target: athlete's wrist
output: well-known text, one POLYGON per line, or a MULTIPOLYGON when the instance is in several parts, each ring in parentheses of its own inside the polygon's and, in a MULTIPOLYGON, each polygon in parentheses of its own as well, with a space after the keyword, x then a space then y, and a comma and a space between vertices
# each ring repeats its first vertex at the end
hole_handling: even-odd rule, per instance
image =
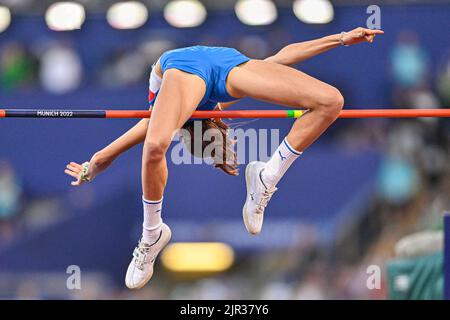
POLYGON ((90 169, 91 165, 90 162, 86 162, 82 164, 82 169, 80 178, 81 182, 89 182, 93 180, 93 177, 90 173, 89 175, 89 171, 93 171, 91 170, 90 169))
POLYGON ((325 37, 327 44, 332 45, 334 47, 340 46, 341 44, 340 38, 340 34, 332 34, 332 35, 325 37))
POLYGON ((345 37, 347 33, 344 31, 339 34, 339 42, 341 46, 349 47, 347 46, 349 46, 346 42, 347 38, 346 40, 345 37))

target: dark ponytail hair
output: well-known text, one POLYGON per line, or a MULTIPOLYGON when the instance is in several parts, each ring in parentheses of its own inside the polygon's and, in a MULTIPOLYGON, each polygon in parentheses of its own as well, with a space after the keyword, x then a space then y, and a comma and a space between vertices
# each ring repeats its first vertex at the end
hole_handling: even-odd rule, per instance
POLYGON ((238 175, 238 169, 237 156, 234 148, 235 140, 230 137, 229 132, 229 126, 220 119, 204 119, 206 120, 189 121, 185 123, 183 127, 190 134, 186 136, 182 135, 182 138, 188 150, 195 156, 202 158, 204 157, 204 149, 212 144, 213 149, 211 153, 211 156, 214 162, 214 167, 222 170, 229 175, 238 175), (201 154, 197 154, 194 147, 195 143, 195 139, 201 139, 201 154), (213 130, 208 132, 212 134, 212 141, 206 141, 203 139, 204 133, 209 130, 213 130), (199 137, 198 132, 195 132, 195 123, 201 122, 201 134, 199 137))

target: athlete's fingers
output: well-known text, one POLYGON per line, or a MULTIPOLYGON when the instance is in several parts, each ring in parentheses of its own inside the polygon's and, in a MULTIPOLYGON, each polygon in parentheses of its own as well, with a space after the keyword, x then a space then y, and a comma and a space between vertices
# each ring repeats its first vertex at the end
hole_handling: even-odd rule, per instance
POLYGON ((372 43, 374 40, 375 35, 366 35, 365 38, 367 42, 372 43))
POLYGON ((368 38, 366 37, 370 36, 374 36, 378 34, 384 34, 384 31, 382 30, 376 29, 358 28, 356 29, 357 33, 357 37, 361 38, 363 37, 368 41, 370 42, 368 38))
POLYGON ((79 178, 79 174, 76 173, 67 169, 65 169, 64 172, 69 175, 73 177, 78 180, 79 178))
POLYGON ((65 167, 68 169, 74 172, 78 172, 77 173, 81 171, 80 168, 73 166, 69 164, 65 167))
POLYGON ((82 165, 79 164, 74 162, 70 162, 70 164, 74 166, 79 168, 81 171, 83 169, 82 165))
POLYGON ((81 183, 81 180, 76 180, 78 181, 72 181, 71 184, 73 186, 77 186, 81 185, 82 181, 81 183))
POLYGON ((374 37, 378 34, 384 34, 384 32, 383 30, 373 29, 369 29, 363 28, 360 31, 359 35, 364 38, 367 42, 371 43, 374 41, 374 37))
POLYGON ((384 34, 384 31, 383 30, 375 29, 365 29, 365 34, 367 35, 371 35, 384 34))
POLYGON ((78 167, 74 166, 70 164, 69 164, 65 167, 68 169, 74 172, 78 173, 82 170, 78 167))

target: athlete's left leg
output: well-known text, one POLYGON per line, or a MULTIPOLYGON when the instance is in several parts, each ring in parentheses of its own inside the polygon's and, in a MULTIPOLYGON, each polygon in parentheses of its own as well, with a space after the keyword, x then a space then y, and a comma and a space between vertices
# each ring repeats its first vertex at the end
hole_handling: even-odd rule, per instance
POLYGON ((276 185, 297 157, 321 135, 336 119, 343 105, 343 97, 337 89, 302 72, 289 67, 265 61, 253 60, 233 69, 230 73, 227 80, 227 88, 230 94, 235 97, 251 97, 256 99, 297 108, 310 109, 305 115, 296 120, 289 133, 272 157, 267 163, 257 162, 250 163, 246 168, 247 194, 247 200, 243 209, 244 221, 248 231, 254 235, 261 231, 264 210, 273 193, 276 189, 276 185))
POLYGON ((296 108, 309 109, 308 113, 296 120, 289 133, 287 139, 291 147, 300 153, 308 147, 336 120, 343 105, 344 100, 339 90, 330 85, 291 67, 260 60, 250 60, 250 61, 231 70, 227 80, 227 89, 231 95, 239 98, 247 97, 296 108))

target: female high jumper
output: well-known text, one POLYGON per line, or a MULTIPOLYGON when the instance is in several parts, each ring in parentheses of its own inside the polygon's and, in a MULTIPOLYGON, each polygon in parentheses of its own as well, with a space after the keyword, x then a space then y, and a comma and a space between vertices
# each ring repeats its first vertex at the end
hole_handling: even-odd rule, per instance
MULTIPOLYGON (((257 234, 261 231, 264 211, 273 193, 277 190, 276 185, 291 165, 337 118, 344 104, 344 100, 339 90, 290 66, 337 47, 373 41, 374 36, 384 31, 358 28, 351 31, 286 46, 276 54, 264 60, 250 59, 233 48, 198 46, 178 49, 165 52, 154 65, 151 72, 149 101, 152 108, 151 118, 142 120, 111 144, 94 154, 90 161, 82 164, 70 162, 64 172, 76 179, 71 185, 78 186, 90 180, 106 169, 120 154, 143 141, 142 178, 144 217, 142 237, 134 251, 132 260, 127 270, 125 282, 129 289, 142 288, 152 278, 154 262, 158 254, 170 241, 171 231, 161 218, 164 191, 168 176, 166 154, 175 132, 182 127, 193 132, 193 122, 189 120, 194 110, 221 110, 236 100, 247 97, 290 107, 308 109, 307 113, 295 121, 289 133, 267 163, 255 161, 248 164, 245 171, 247 190, 247 197, 243 209, 244 224, 250 234, 257 234)), ((218 119, 202 120, 202 130, 217 129, 224 139, 222 156, 214 157, 215 166, 232 175, 237 175, 237 163, 228 132, 228 126, 218 119), (231 150, 233 156, 227 161, 222 161, 231 150)), ((193 141, 186 144, 192 149, 193 141)))

